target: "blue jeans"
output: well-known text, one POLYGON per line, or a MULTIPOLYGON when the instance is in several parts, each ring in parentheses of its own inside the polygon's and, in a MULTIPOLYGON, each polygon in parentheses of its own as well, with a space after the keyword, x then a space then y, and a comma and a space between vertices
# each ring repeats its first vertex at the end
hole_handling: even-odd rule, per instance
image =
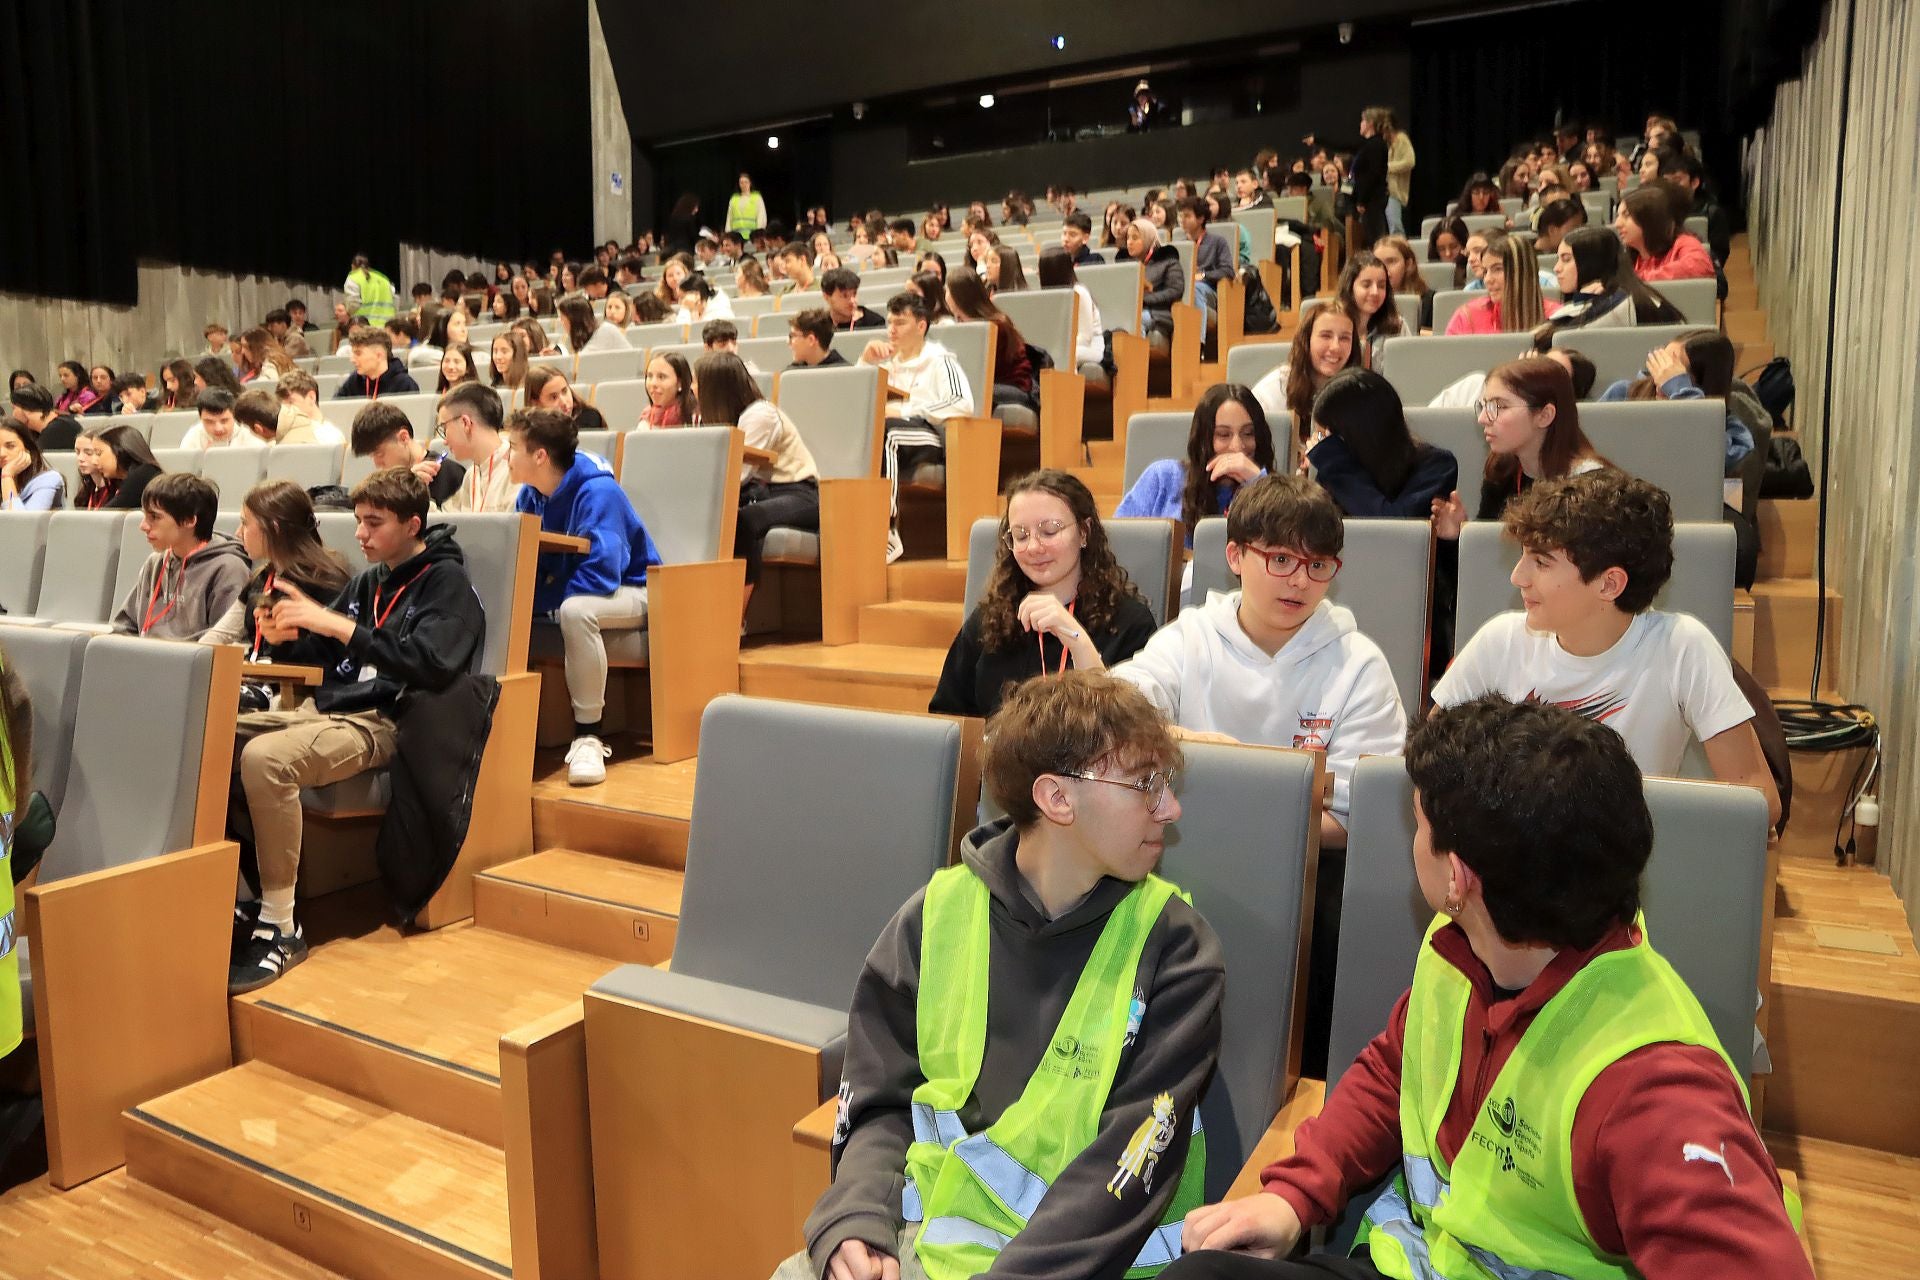
POLYGON ((1405 236, 1404 215, 1405 211, 1404 206, 1400 200, 1390 196, 1387 202, 1386 215, 1388 225, 1391 232, 1396 235, 1405 236))
POLYGON ((1203 280, 1196 280, 1194 286, 1194 301, 1203 311, 1207 323, 1213 324, 1217 309, 1217 298, 1215 286, 1210 282, 1203 280))

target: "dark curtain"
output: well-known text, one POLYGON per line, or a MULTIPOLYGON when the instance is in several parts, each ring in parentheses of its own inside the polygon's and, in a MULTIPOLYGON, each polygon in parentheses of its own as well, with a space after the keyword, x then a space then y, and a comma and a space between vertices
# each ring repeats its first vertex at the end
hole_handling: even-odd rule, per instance
POLYGON ((746 171, 765 200, 768 218, 791 229, 802 209, 811 204, 826 205, 843 225, 852 211, 835 209, 831 202, 830 122, 820 119, 755 132, 644 149, 651 166, 655 207, 650 212, 636 204, 636 225, 664 227, 668 213, 683 192, 697 195, 701 206, 695 220, 718 233, 724 230, 728 199, 737 192, 737 175, 746 171), (780 147, 770 150, 765 145, 768 134, 779 136, 780 147))
POLYGON ((244 5, 225 0, 0 0, 0 288, 106 302, 133 303, 140 257, 203 268, 335 282, 358 251, 397 280, 399 244, 412 241, 455 253, 518 260, 562 248, 579 257, 592 243, 592 178, 585 0, 473 0, 457 8, 334 0, 327 4, 244 5))
POLYGON ((1800 75, 1805 51, 1820 31, 1824 0, 1724 0, 1724 84, 1730 127, 1743 136, 1765 124, 1772 111, 1775 87, 1800 75))
POLYGON ((1640 133, 1647 114, 1661 112, 1702 131, 1704 156, 1723 193, 1737 193, 1737 148, 1729 130, 1720 87, 1720 7, 1639 0, 1591 0, 1586 4, 1424 25, 1413 30, 1412 109, 1409 129, 1418 150, 1412 198, 1418 217, 1440 214, 1474 171, 1495 172, 1519 142, 1550 133, 1558 118, 1604 126, 1610 136, 1640 133))

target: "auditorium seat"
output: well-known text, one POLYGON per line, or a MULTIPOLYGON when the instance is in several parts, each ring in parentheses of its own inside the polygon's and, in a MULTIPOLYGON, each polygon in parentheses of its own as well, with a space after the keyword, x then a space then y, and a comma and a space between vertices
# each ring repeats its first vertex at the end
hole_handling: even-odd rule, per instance
POLYGON ((286 479, 306 489, 339 484, 344 450, 342 445, 324 444, 289 445, 280 443, 268 450, 262 479, 286 479))
POLYGON ((107 624, 121 597, 115 595, 124 528, 130 525, 140 545, 140 555, 143 560, 147 546, 138 531, 141 513, 57 511, 48 520, 40 586, 31 615, 9 616, 7 621, 40 624, 107 624))
MULTIPOLYGON (((1223 381, 1251 387, 1273 370, 1289 363, 1290 344, 1277 342, 1236 345, 1227 354, 1223 381)), ((1269 423, 1270 427, 1280 430, 1277 424, 1269 423)))
MULTIPOLYGON (((1596 397, 1615 381, 1635 379, 1643 373, 1648 353, 1686 335, 1703 326, 1694 324, 1680 324, 1598 329, 1591 328, 1555 333, 1554 347, 1575 348, 1592 360, 1597 372, 1593 390, 1596 397)), ((1713 327, 1710 318, 1705 327, 1713 327)))
MULTIPOLYGON (((1383 650, 1409 720, 1416 718, 1425 701, 1428 624, 1432 584, 1432 537, 1429 523, 1423 520, 1346 518, 1342 568, 1329 587, 1326 599, 1353 612, 1357 628, 1383 650)), ((1226 564, 1226 518, 1212 517, 1199 521, 1194 536, 1191 607, 1200 607, 1212 591, 1230 592, 1240 588, 1226 564)))
MULTIPOLYGON (((198 473, 218 489, 218 505, 221 510, 239 511, 246 495, 260 480, 272 448, 247 448, 231 446, 206 450, 200 456, 198 473)), ((235 430, 246 430, 245 426, 237 426, 235 430)))
MULTIPOLYGON (((153 449, 156 462, 165 472, 190 472, 198 474, 201 455, 207 451, 202 448, 169 447, 153 449)), ((236 425, 236 431, 245 429, 236 425)))
POLYGON ((620 350, 588 352, 580 355, 571 364, 569 375, 572 382, 583 384, 639 378, 644 376, 645 350, 618 351, 620 350))
POLYGON ((590 453, 608 462, 617 473, 619 469, 619 444, 622 433, 610 428, 598 430, 577 431, 576 448, 590 453))
POLYGON ((1070 288, 1002 292, 994 297, 994 302, 1012 321, 1027 343, 1047 352, 1057 369, 1070 370, 1074 367, 1075 338, 1077 318, 1077 295, 1070 288))
POLYGON ((196 410, 160 412, 150 416, 151 422, 148 438, 151 447, 156 450, 179 448, 187 432, 200 421, 196 410))
POLYGON ((1484 372, 1499 364, 1531 354, 1530 335, 1500 333, 1491 335, 1421 336, 1408 335, 1388 338, 1382 346, 1376 367, 1394 386, 1406 406, 1424 406, 1441 391, 1472 371, 1484 372))
MULTIPOLYGON (((1719 518, 1724 505, 1725 409, 1719 401, 1692 400, 1609 403, 1589 402, 1579 405, 1579 423, 1597 451, 1620 469, 1655 484, 1668 493, 1676 521, 1712 521, 1719 518)), ((1459 465, 1460 489, 1471 513, 1478 501, 1478 477, 1484 473, 1487 449, 1481 423, 1471 408, 1408 407, 1406 411, 1407 426, 1417 438, 1453 453, 1459 465)))
MULTIPOLYGON (((1252 261, 1274 260, 1279 212, 1270 207, 1233 211, 1232 220, 1237 226, 1245 227, 1249 234, 1252 261)), ((1220 234, 1232 244, 1237 238, 1237 232, 1231 233, 1221 230, 1220 234)))
MULTIPOLYGON (((424 444, 432 439, 436 432, 436 416, 438 396, 430 391, 380 396, 380 402, 401 409, 405 414, 411 427, 411 433, 416 443, 424 444)), ((424 375, 416 370, 416 382, 424 375)))
POLYGON ((849 999, 868 950, 887 921, 951 856, 957 835, 956 796, 970 795, 976 765, 963 724, 946 719, 725 696, 708 704, 703 719, 679 925, 670 968, 627 965, 610 973, 584 997, 600 1275, 763 1276, 795 1245, 800 1207, 787 1195, 777 1159, 759 1210, 743 1215, 736 1205, 742 1167, 785 1151, 794 1123, 832 1095, 839 1080, 849 999), (876 802, 848 805, 850 787, 876 802))
POLYGON ((1650 282, 1650 287, 1656 290, 1681 312, 1691 327, 1717 327, 1717 303, 1718 281, 1711 277, 1681 279, 1650 282))
POLYGON ((1122 495, 1131 491, 1149 465, 1157 461, 1185 458, 1193 416, 1192 412, 1151 412, 1132 414, 1127 423, 1122 481, 1122 495))
MULTIPOLYGON (((1425 260, 1427 246, 1423 239, 1415 248, 1421 259, 1419 265, 1422 276, 1429 290, 1435 292, 1452 289, 1455 272, 1455 264, 1448 262, 1434 262, 1425 260)), ((1436 318, 1434 328, 1436 332, 1442 331, 1443 326, 1439 325, 1436 318)))
MULTIPOLYGON (((1174 521, 1146 516, 1142 518, 1109 518, 1102 522, 1115 558, 1149 607, 1156 626, 1165 625, 1178 611, 1183 546, 1174 521)), ((970 611, 983 600, 999 547, 999 519, 984 518, 975 522, 971 530, 963 610, 970 611)))
POLYGON ((41 586, 49 527, 54 513, 46 511, 0 511, 0 622, 11 616, 33 616, 41 586))
POLYGON ((639 423, 642 415, 650 404, 643 378, 601 382, 593 385, 587 398, 606 422, 609 430, 619 433, 630 431, 639 423))
MULTIPOLYGON (((1449 287, 1435 292, 1433 301, 1431 330, 1434 335, 1444 335, 1453 316, 1462 307, 1485 294, 1483 290, 1456 289, 1449 287)), ((1527 335, 1515 335, 1524 342, 1527 335)))
POLYGON ((743 323, 736 324, 743 334, 738 346, 738 353, 742 361, 767 373, 783 372, 792 362, 791 348, 788 343, 786 322, 782 320, 766 336, 744 337, 747 326, 743 323))
POLYGON ((69 763, 73 747, 85 650, 91 635, 62 627, 9 626, 0 618, 0 649, 4 649, 9 667, 22 677, 32 709, 32 786, 16 788, 19 793, 34 789, 43 793, 57 817, 68 785, 69 763))
POLYGON ((62 477, 64 484, 63 506, 74 506, 81 484, 77 453, 71 450, 50 450, 43 453, 43 459, 48 466, 62 477))

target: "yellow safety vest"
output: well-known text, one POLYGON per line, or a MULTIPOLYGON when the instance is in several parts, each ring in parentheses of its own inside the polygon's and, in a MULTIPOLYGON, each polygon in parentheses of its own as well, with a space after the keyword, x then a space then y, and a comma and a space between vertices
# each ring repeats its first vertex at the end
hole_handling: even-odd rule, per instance
POLYGON ((7 725, 0 723, 0 1057, 10 1052, 21 1043, 23 1027, 16 941, 19 935, 19 924, 14 902, 11 857, 14 834, 18 821, 15 800, 30 793, 25 780, 15 778, 15 764, 7 725))
MULTIPOLYGON (((1144 998, 1134 987, 1146 939, 1176 886, 1154 875, 1136 885, 1109 916, 1038 1068, 1021 1095, 987 1130, 968 1134, 958 1114, 972 1095, 984 1057, 990 944, 988 888, 970 868, 955 865, 936 874, 926 890, 922 931, 923 966, 917 1000, 917 1041, 924 1082, 912 1095, 914 1140, 908 1150, 903 1219, 921 1223, 915 1253, 931 1280, 963 1280, 989 1270, 1000 1250, 1024 1227, 1059 1174, 1093 1142, 1123 1051, 1144 1015, 1144 998)), ((1107 1189, 1118 1198, 1143 1197, 1175 1172, 1158 1164, 1181 1123, 1169 1094, 1160 1094, 1125 1149, 1107 1189)), ((1172 1204, 1125 1274, 1129 1278, 1154 1276, 1180 1254, 1181 1219, 1203 1199, 1206 1148, 1197 1110, 1190 1119, 1193 1134, 1172 1204)))
MULTIPOLYGON (((1467 976, 1424 944, 1417 960, 1403 1049, 1400 1111, 1403 1151, 1401 1174, 1367 1211, 1360 1239, 1383 1274, 1405 1280, 1626 1280, 1640 1276, 1629 1259, 1602 1253, 1589 1231, 1576 1197, 1572 1153, 1573 1121, 1586 1088, 1603 1070, 1636 1049, 1662 1042, 1713 1048, 1746 1093, 1698 1000, 1669 964, 1647 943, 1643 919, 1639 944, 1595 957, 1541 1009, 1496 1078, 1468 1137, 1451 1165, 1439 1154, 1437 1136, 1458 1083, 1465 1013, 1473 989, 1467 976)), ((1798 1228, 1799 1202, 1789 1191, 1786 1208, 1798 1228)), ((1428 930, 1428 940, 1447 920, 1440 916, 1428 930)))
POLYGON ((383 324, 394 317, 394 291, 391 282, 382 274, 367 267, 354 271, 349 278, 359 281, 360 304, 354 315, 375 324, 383 324))

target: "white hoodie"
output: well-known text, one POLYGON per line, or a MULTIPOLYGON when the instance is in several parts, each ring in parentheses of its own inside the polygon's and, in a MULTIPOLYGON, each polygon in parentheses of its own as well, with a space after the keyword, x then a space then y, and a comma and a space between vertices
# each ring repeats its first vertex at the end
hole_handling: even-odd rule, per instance
POLYGON ((1237 618, 1241 592, 1210 592, 1205 605, 1182 612, 1174 622, 1158 631, 1134 658, 1114 668, 1113 674, 1137 685, 1181 728, 1222 733, 1249 744, 1322 749, 1335 784, 1328 812, 1347 825, 1349 784, 1355 762, 1363 755, 1399 755, 1403 750, 1408 726, 1389 665, 1379 646, 1357 630, 1351 611, 1323 600, 1293 638, 1271 658, 1248 637, 1237 618))
POLYGON ((912 419, 920 417, 937 424, 955 416, 968 417, 975 413, 973 394, 965 374, 956 358, 942 344, 928 340, 918 355, 909 360, 896 356, 883 364, 892 388, 906 393, 905 404, 889 407, 889 416, 912 419))

